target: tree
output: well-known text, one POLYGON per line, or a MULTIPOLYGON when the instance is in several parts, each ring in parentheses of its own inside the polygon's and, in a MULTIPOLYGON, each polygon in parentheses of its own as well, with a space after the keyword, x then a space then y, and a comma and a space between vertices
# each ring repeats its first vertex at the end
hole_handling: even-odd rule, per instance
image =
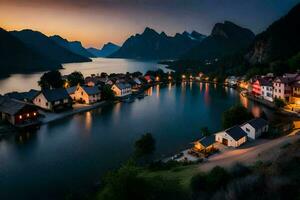
POLYGON ((235 125, 238 125, 243 123, 253 118, 252 114, 244 107, 240 104, 238 104, 225 111, 222 115, 222 125, 224 129, 226 129, 235 125))
POLYGON ((102 88, 102 98, 108 100, 113 100, 115 96, 113 91, 112 91, 110 86, 108 85, 104 85, 102 88))
POLYGON ((143 135, 142 135, 140 139, 138 139, 135 143, 135 152, 137 156, 141 156, 148 155, 154 152, 155 148, 155 140, 152 135, 153 134, 147 133, 143 135))
POLYGON ((119 169, 114 172, 111 172, 104 177, 103 186, 102 190, 98 194, 96 199, 101 200, 155 200, 178 199, 183 200, 188 199, 186 195, 178 181, 173 179, 164 179, 160 177, 143 177, 140 173, 140 168, 136 167, 132 162, 128 162, 119 169))
POLYGON ((38 82, 38 84, 41 88, 42 89, 61 88, 62 86, 63 88, 64 82, 62 79, 61 73, 59 71, 55 70, 56 71, 51 71, 44 73, 38 82))
POLYGON ((84 77, 82 73, 77 71, 72 72, 70 75, 69 73, 67 80, 68 78, 68 83, 70 87, 75 86, 79 84, 84 84, 84 77))
POLYGON ((274 103, 277 108, 281 108, 285 106, 285 102, 281 99, 279 98, 275 98, 274 101, 274 103))
POLYGON ((208 127, 202 127, 200 130, 201 134, 204 136, 210 136, 211 134, 210 129, 209 131, 208 127))

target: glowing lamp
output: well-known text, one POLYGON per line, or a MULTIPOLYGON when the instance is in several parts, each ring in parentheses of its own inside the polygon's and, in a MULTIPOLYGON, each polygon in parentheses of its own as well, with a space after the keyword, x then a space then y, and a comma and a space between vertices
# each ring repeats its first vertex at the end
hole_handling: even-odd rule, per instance
POLYGON ((21 116, 20 114, 19 119, 22 119, 22 115, 21 116))

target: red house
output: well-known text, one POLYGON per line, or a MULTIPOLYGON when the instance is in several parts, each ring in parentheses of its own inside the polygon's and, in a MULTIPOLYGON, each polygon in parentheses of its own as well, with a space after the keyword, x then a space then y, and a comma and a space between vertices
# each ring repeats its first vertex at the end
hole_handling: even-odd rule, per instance
POLYGON ((258 79, 252 83, 252 94, 256 96, 261 96, 262 92, 261 94, 261 85, 259 79, 258 79))
POLYGON ((7 98, 9 97, 4 97, 0 96, 0 119, 6 121, 7 121, 11 124, 17 127, 25 127, 39 124, 40 123, 39 118, 39 114, 36 106, 32 104, 13 99, 7 98))

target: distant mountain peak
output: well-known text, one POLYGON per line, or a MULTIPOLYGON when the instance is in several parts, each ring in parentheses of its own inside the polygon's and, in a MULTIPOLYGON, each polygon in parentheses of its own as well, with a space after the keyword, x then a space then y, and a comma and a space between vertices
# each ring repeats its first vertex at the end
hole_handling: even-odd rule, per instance
POLYGON ((156 34, 154 35, 159 35, 154 29, 147 27, 146 27, 143 33, 143 35, 147 35, 152 34, 150 35, 156 34))

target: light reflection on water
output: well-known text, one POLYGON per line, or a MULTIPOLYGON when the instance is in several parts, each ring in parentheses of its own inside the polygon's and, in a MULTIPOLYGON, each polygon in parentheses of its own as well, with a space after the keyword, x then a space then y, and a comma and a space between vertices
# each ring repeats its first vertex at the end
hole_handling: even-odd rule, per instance
MULTIPOLYGON (((165 71, 170 71, 164 67, 164 65, 159 64, 155 61, 143 61, 127 59, 118 59, 98 58, 94 58, 93 62, 79 63, 69 63, 63 65, 64 69, 59 70, 64 75, 72 73, 74 71, 78 71, 82 72, 84 76, 88 76, 92 74, 100 74, 101 72, 105 72, 109 74, 112 73, 122 73, 139 71, 143 73, 147 72, 149 70, 153 70, 162 69, 165 71)), ((36 72, 38 73, 26 74, 15 74, 3 79, 0 79, 0 95, 8 92, 17 91, 21 92, 23 91, 27 91, 31 89, 39 89, 37 82, 44 72, 36 72)))
POLYGON ((149 96, 131 103, 119 103, 107 106, 45 125, 35 133, 13 136, 0 140, 0 193, 20 198, 26 195, 31 199, 38 199, 44 195, 57 199, 55 195, 60 195, 70 191, 76 192, 82 188, 91 186, 108 170, 117 166, 132 155, 134 141, 146 132, 151 132, 157 141, 156 156, 160 158, 164 155, 168 155, 178 151, 200 136, 199 129, 206 125, 211 131, 215 132, 221 129, 221 114, 231 106, 239 102, 258 113, 259 107, 242 97, 234 90, 230 90, 221 86, 199 83, 183 83, 175 85, 150 87, 146 92, 149 96), (22 169, 27 169, 25 174, 22 169))

